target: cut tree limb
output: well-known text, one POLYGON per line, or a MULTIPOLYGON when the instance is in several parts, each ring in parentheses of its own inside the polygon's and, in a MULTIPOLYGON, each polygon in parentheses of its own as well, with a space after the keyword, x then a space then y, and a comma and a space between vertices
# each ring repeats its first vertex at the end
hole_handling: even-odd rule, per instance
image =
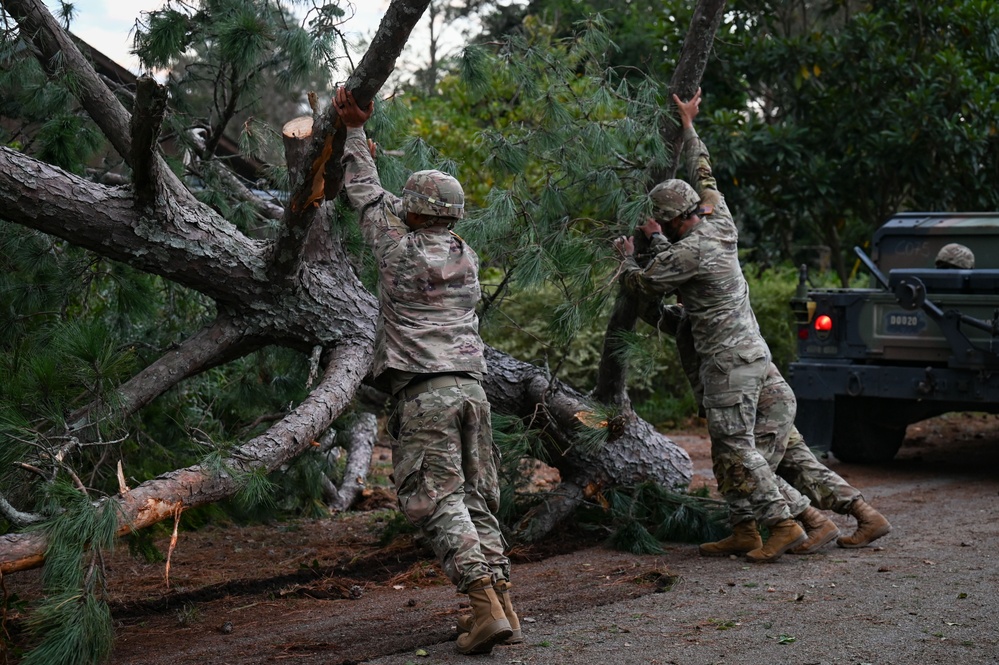
POLYGON ((160 85, 150 76, 144 76, 137 79, 135 103, 131 120, 133 183, 136 205, 143 208, 153 203, 156 196, 156 185, 159 181, 158 174, 154 172, 158 167, 158 142, 160 130, 167 107, 167 89, 160 85))
MULTIPOLYGON (((323 430, 350 405, 353 395, 367 371, 372 351, 370 345, 341 345, 336 351, 319 386, 287 416, 264 433, 239 447, 223 464, 236 473, 210 473, 198 465, 173 471, 142 483, 125 494, 103 499, 118 502, 122 534, 141 529, 173 516, 178 507, 186 509, 218 501, 233 496, 240 487, 240 474, 259 468, 271 471, 300 455, 323 430)), ((43 532, 31 532, 0 536, 0 574, 7 574, 38 566, 43 563, 47 542, 43 532)))
POLYGON ((373 450, 377 439, 377 419, 373 413, 362 413, 350 429, 340 434, 338 444, 348 452, 343 474, 343 479, 339 488, 330 485, 332 491, 327 498, 327 505, 332 511, 339 512, 348 510, 361 494, 366 485, 366 479, 370 469, 373 450))

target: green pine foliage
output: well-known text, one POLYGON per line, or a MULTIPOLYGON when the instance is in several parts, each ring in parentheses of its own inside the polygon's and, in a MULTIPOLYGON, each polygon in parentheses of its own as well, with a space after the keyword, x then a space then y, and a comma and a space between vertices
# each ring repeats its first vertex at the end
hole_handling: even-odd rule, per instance
POLYGON ((723 501, 694 495, 675 492, 651 483, 644 483, 631 487, 615 487, 604 494, 603 508, 592 508, 582 512, 581 520, 592 527, 599 526, 609 531, 608 544, 618 549, 638 554, 658 554, 663 552, 661 542, 704 542, 714 540, 724 535, 727 530, 727 510, 723 501))
POLYGON ((0 117, 9 119, 0 126, 0 140, 5 144, 76 174, 84 174, 88 165, 96 156, 104 143, 94 124, 79 107, 72 94, 73 84, 72 78, 58 73, 52 78, 47 77, 16 29, 0 29, 0 104, 0 117))
POLYGON ((749 286, 751 303, 762 333, 768 344, 774 362, 783 373, 789 364, 797 358, 797 346, 796 327, 789 303, 794 294, 798 281, 798 270, 793 266, 785 264, 765 269, 749 264, 744 272, 749 286))
POLYGON ((171 112, 165 120, 163 134, 173 136, 183 150, 199 157, 183 167, 201 183, 197 195, 247 234, 272 238, 278 228, 233 193, 214 162, 220 137, 229 130, 244 154, 275 166, 265 171, 270 177, 261 185, 277 198, 285 195, 275 190, 288 187, 279 127, 294 117, 309 113, 306 92, 330 90, 330 80, 345 57, 340 34, 330 21, 343 12, 336 6, 310 13, 306 26, 293 12, 304 5, 300 0, 277 2, 266 0, 204 0, 193 3, 171 3, 162 9, 144 13, 135 30, 134 51, 145 68, 168 72, 166 84, 171 94, 171 112))
MULTIPOLYGON (((470 214, 455 229, 483 258, 483 284, 488 293, 482 327, 484 339, 519 358, 546 365, 553 375, 581 388, 593 385, 609 308, 617 293, 614 273, 618 261, 609 255, 612 237, 630 232, 651 210, 646 192, 651 170, 667 163, 671 154, 659 135, 659 125, 667 121, 666 90, 661 83, 627 69, 608 65, 616 48, 602 16, 578 23, 572 35, 557 38, 549 27, 536 21, 498 42, 466 48, 456 67, 461 75, 443 79, 440 97, 399 99, 412 110, 407 122, 369 128, 385 146, 400 143, 415 135, 421 140, 405 142, 407 161, 427 167, 438 166, 449 155, 465 188, 470 214), (439 152, 429 154, 423 143, 435 146, 439 152)), ((635 390, 652 392, 652 378, 644 376, 636 378, 635 390)), ((669 380, 655 387, 670 389, 669 380)))
POLYGON ((67 663, 83 665, 106 662, 111 652, 113 637, 112 619, 108 607, 101 599, 104 594, 101 555, 114 549, 119 522, 116 505, 112 503, 97 505, 74 483, 67 479, 61 479, 47 486, 45 509, 52 517, 44 526, 49 541, 42 581, 46 594, 30 614, 26 623, 35 645, 21 661, 27 665, 47 665, 51 663, 67 663))
POLYGON ((113 648, 113 620, 108 606, 90 595, 62 591, 46 598, 45 604, 33 609, 28 620, 29 628, 33 634, 41 636, 37 644, 20 662, 24 665, 50 665, 54 663, 69 665, 90 665, 108 662, 113 648))

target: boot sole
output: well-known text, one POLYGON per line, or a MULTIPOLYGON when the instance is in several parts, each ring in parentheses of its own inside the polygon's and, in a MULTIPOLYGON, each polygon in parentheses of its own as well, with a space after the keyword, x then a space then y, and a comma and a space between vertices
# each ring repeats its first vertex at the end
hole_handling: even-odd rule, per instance
POLYGON ((809 544, 806 538, 806 543, 795 547, 789 550, 788 553, 798 555, 806 555, 815 553, 824 546, 840 536, 840 531, 837 529, 831 531, 821 540, 809 544))
POLYGON ((491 625, 496 630, 490 633, 476 643, 463 648, 457 645, 458 652, 465 655, 489 653, 496 644, 506 640, 512 636, 513 632, 506 620, 501 621, 497 620, 491 625), (504 628, 503 624, 506 624, 504 628))
POLYGON ((807 540, 807 535, 803 533, 801 537, 789 543, 784 547, 768 557, 759 559, 751 558, 747 555, 746 559, 752 563, 769 563, 777 561, 781 556, 789 550, 802 544, 807 540))
MULTIPOLYGON (((523 633, 521 628, 512 629, 511 636, 502 642, 496 642, 496 644, 521 644, 524 640, 523 633)), ((459 635, 469 632, 469 627, 462 625, 460 619, 457 628, 459 635)))
POLYGON ((841 539, 837 541, 838 546, 843 548, 852 549, 866 547, 876 540, 890 533, 892 529, 891 525, 889 524, 864 541, 856 544, 844 544, 841 539))

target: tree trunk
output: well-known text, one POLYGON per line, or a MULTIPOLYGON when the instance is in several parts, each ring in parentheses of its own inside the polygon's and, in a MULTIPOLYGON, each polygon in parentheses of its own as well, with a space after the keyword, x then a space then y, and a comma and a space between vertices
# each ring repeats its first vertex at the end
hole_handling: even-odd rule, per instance
POLYGON ((578 431, 587 426, 578 414, 590 412, 592 405, 579 392, 557 380, 553 381, 537 368, 488 347, 487 352, 488 372, 485 383, 491 406, 497 411, 519 416, 544 433, 547 444, 546 461, 560 472, 562 484, 554 494, 522 520, 516 530, 520 539, 533 541, 543 538, 563 519, 572 513, 582 500, 608 487, 650 482, 672 489, 686 488, 692 476, 692 464, 686 452, 628 409, 606 424, 606 442, 594 451, 580 445, 578 431))
MULTIPOLYGON (((724 13, 725 0, 699 0, 693 15, 690 28, 684 42, 678 63, 670 82, 669 90, 685 100, 693 96, 700 84, 713 44, 713 39, 724 13)), ((638 317, 638 303, 635 295, 623 289, 618 294, 607 329, 594 395, 599 400, 630 409, 626 386, 627 366, 619 354, 621 334, 635 330, 638 317)), ((665 144, 673 147, 674 159, 669 167, 651 174, 653 184, 675 176, 682 132, 678 122, 667 122, 659 129, 665 144)), ((636 251, 646 242, 643 233, 635 231, 636 251)), ((663 102, 673 107, 673 103, 670 99, 663 102)))

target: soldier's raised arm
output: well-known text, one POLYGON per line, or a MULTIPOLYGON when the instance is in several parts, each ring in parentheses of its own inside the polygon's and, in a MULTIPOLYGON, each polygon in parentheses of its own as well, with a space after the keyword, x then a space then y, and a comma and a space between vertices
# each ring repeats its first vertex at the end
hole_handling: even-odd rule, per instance
POLYGON ((688 170, 688 175, 687 179, 701 197, 704 204, 711 205, 716 205, 720 197, 715 178, 713 177, 709 153, 707 147, 700 139, 694 127, 694 119, 699 112, 699 107, 702 100, 701 88, 700 87, 689 101, 683 102, 675 93, 673 96, 683 128, 681 153, 688 170))
POLYGON ((363 234, 368 243, 376 248, 390 240, 396 241, 407 233, 407 229, 398 218, 400 198, 382 188, 373 157, 373 150, 364 130, 364 125, 373 112, 373 101, 365 110, 359 107, 351 93, 341 86, 332 100, 336 110, 347 130, 342 161, 344 168, 344 188, 353 207, 358 211, 363 234), (388 216, 380 212, 376 213, 375 208, 386 208, 392 215, 388 216))

